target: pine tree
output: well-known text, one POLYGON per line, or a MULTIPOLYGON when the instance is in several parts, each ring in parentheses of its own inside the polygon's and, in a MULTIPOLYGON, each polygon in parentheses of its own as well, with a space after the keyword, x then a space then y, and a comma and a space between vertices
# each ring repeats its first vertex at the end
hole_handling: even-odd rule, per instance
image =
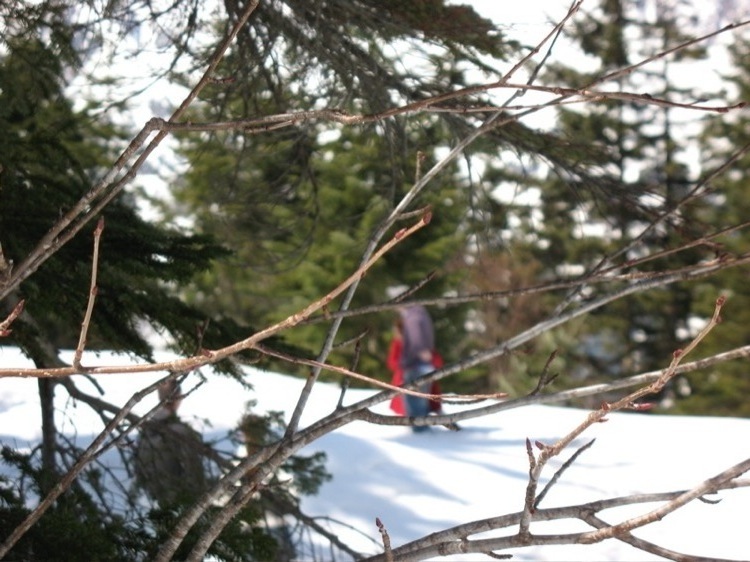
MULTIPOLYGON (((537 264, 544 264, 543 277, 575 276, 600 268, 625 267, 644 255, 688 243, 700 235, 699 224, 688 207, 683 207, 635 244, 636 237, 661 213, 676 206, 691 186, 687 170, 678 162, 685 145, 677 142, 670 109, 618 101, 589 104, 584 109, 560 107, 555 133, 565 140, 570 155, 577 159, 577 165, 564 172, 561 166, 547 166, 548 174, 536 184, 541 192, 540 212, 533 227, 520 231, 512 247, 531 251, 537 264), (531 230, 537 239, 530 244, 523 239, 531 230), (630 248, 623 255, 619 248, 630 248)), ((680 347, 688 333, 687 324, 692 311, 691 289, 683 284, 623 300, 591 314, 597 320, 580 324, 580 332, 568 327, 541 346, 544 352, 537 355, 533 372, 539 372, 551 350, 558 349, 557 362, 570 376, 560 384, 578 384, 581 378, 598 380, 658 368, 680 347)), ((556 62, 543 75, 549 84, 569 83, 582 87, 597 78, 625 67, 654 52, 679 44, 684 38, 675 14, 660 4, 659 17, 650 23, 637 20, 635 10, 619 0, 606 0, 574 22, 574 34, 592 69, 583 72, 556 62), (644 38, 639 51, 628 37, 638 33, 644 38), (649 43, 658 37, 658 44, 649 43)), ((655 74, 626 73, 616 81, 618 91, 640 91, 645 88, 666 99, 687 94, 676 89, 669 77, 674 62, 668 62, 655 74)), ((694 250, 639 267, 644 271, 693 263, 703 254, 694 250)), ((584 298, 592 298, 603 286, 587 286, 584 298)), ((559 304, 558 298, 548 299, 547 314, 559 304)), ((704 55, 698 51, 682 54, 686 60, 704 55)))
MULTIPOLYGON (((750 167, 750 158, 745 151, 733 164, 731 172, 721 174, 711 179, 707 205, 700 212, 700 219, 717 226, 705 234, 712 234, 719 230, 729 230, 728 234, 715 239, 716 258, 746 253, 748 236, 746 227, 735 229, 747 222, 748 202, 746 191, 745 171, 750 167)), ((716 296, 722 293, 728 297, 728 304, 722 317, 721 336, 717 338, 707 338, 699 351, 701 355, 710 355, 724 349, 746 345, 748 304, 750 300, 746 269, 740 268, 723 271, 697 287, 695 312, 698 317, 706 317, 711 314, 716 296)), ((750 387, 743 363, 730 362, 708 370, 702 370, 689 375, 690 395, 677 403, 675 411, 681 413, 703 413, 711 415, 750 415, 750 406, 745 398, 750 387)), ((750 142, 747 116, 741 112, 729 119, 707 119, 702 137, 702 159, 708 163, 707 169, 718 168, 750 142)), ((750 39, 745 35, 737 34, 729 48, 732 66, 728 80, 734 87, 733 97, 737 100, 747 100, 750 90, 747 74, 750 69, 750 39)))
MULTIPOLYGON (((435 161, 434 148, 448 145, 455 134, 469 130, 465 119, 426 116, 417 121, 396 118, 355 129, 308 122, 295 128, 258 134, 236 131, 183 136, 182 152, 191 164, 175 191, 180 213, 194 217, 198 228, 224 241, 235 252, 202 278, 201 287, 190 297, 215 311, 230 310, 237 321, 263 323, 280 318, 323 294, 354 270, 372 232, 410 186, 418 169, 426 170, 435 161)), ((191 117, 195 121, 248 117, 321 107, 332 107, 357 114, 386 110, 397 100, 415 101, 466 82, 461 65, 478 64, 477 53, 499 57, 516 49, 500 40, 500 34, 470 9, 433 1, 408 6, 354 3, 343 14, 334 3, 319 2, 314 10, 291 1, 283 13, 275 3, 263 4, 242 36, 236 51, 226 58, 219 73, 232 79, 207 90, 202 107, 191 117), (388 44, 413 43, 409 55, 388 55, 388 44), (304 30, 314 17, 319 41, 310 41, 304 30), (408 60, 422 60, 424 67, 419 74, 409 70, 408 60), (425 9, 431 17, 421 18, 425 9)), ((461 272, 455 265, 466 244, 463 229, 467 201, 463 184, 452 167, 414 204, 419 207, 433 206, 433 219, 428 228, 403 244, 372 271, 363 282, 354 305, 386 301, 388 287, 416 285, 434 271, 438 274, 417 294, 417 298, 442 296, 461 272)), ((347 320, 339 333, 341 342, 367 334, 358 352, 352 346, 337 350, 343 364, 351 366, 359 356, 358 371, 385 377, 384 364, 393 313, 347 320)), ((459 341, 463 326, 463 307, 434 311, 439 342, 445 342, 445 355, 456 358, 458 350, 447 344, 459 341)), ((316 354, 325 333, 325 324, 317 323, 297 328, 288 335, 290 342, 316 354)))

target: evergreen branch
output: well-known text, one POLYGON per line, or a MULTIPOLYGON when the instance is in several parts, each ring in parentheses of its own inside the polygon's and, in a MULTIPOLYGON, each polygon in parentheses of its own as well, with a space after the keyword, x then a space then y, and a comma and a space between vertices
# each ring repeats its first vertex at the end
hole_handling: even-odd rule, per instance
POLYGON ((626 67, 599 77, 582 88, 571 88, 534 85, 531 80, 526 83, 509 83, 510 78, 516 71, 527 64, 532 57, 540 51, 542 46, 558 33, 571 17, 579 10, 582 0, 573 4, 564 18, 554 27, 550 33, 498 81, 458 89, 454 91, 437 95, 375 113, 355 115, 336 108, 282 113, 258 118, 206 123, 176 123, 173 117, 169 122, 157 119, 154 126, 160 130, 174 132, 232 130, 242 130, 248 133, 263 133, 311 121, 327 121, 350 125, 358 125, 381 121, 393 117, 427 111, 463 114, 477 112, 496 112, 502 108, 495 105, 473 108, 442 106, 448 101, 464 98, 496 89, 513 89, 519 91, 536 91, 560 96, 551 102, 540 104, 512 106, 502 105, 503 110, 526 110, 523 114, 516 116, 514 120, 538 110, 564 104, 609 100, 620 100, 664 107, 681 108, 709 112, 722 113, 746 107, 746 102, 723 106, 705 106, 692 103, 682 103, 656 97, 652 95, 627 92, 608 92, 595 89, 597 85, 613 81, 633 72, 639 68, 733 30, 750 25, 750 20, 731 24, 713 32, 694 38, 626 67), (580 99, 570 101, 574 95, 580 99))
MULTIPOLYGON (((162 120, 154 118, 146 123, 142 129, 134 138, 106 174, 74 205, 55 223, 23 261, 13 272, 5 284, 0 290, 0 301, 4 298, 21 283, 30 276, 48 259, 75 236, 91 219, 99 214, 122 190, 135 176, 150 155, 154 151, 167 135, 167 131, 159 131, 157 125, 162 120), (132 165, 128 164, 154 131, 158 132, 132 165), (117 175, 127 167, 126 173, 116 182, 117 175)), ((212 82, 214 73, 226 51, 257 6, 260 0, 250 0, 236 23, 221 42, 209 60, 206 71, 170 118, 170 122, 180 119, 207 84, 212 82)))

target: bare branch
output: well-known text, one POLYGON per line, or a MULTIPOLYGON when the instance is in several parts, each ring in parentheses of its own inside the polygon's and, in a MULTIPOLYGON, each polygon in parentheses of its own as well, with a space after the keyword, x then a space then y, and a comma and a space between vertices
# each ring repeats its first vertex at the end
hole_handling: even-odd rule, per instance
MULTIPOLYGON (((205 350, 199 355, 167 362, 151 363, 122 367, 88 367, 82 370, 89 374, 111 374, 152 372, 166 370, 172 372, 187 372, 202 366, 215 363, 245 350, 252 349, 260 342, 300 323, 311 316, 315 312, 324 308, 350 286, 356 283, 385 254, 402 241, 429 223, 430 216, 425 214, 420 221, 408 228, 401 229, 350 276, 326 295, 309 305, 299 312, 238 342, 217 350, 205 350)), ((26 369, 10 370, 0 369, 0 378, 7 376, 14 376, 44 378, 54 378, 63 377, 78 373, 81 369, 72 366, 52 369, 26 369)))
POLYGON ((588 442, 577 449, 573 455, 558 469, 550 480, 533 501, 533 511, 537 511, 539 505, 549 491, 555 484, 566 470, 570 467, 583 452, 588 449, 597 441, 593 439, 588 442))
POLYGON ((139 403, 143 398, 155 390, 162 381, 157 382, 135 393, 92 442, 71 468, 52 489, 47 495, 21 523, 13 531, 0 546, 0 559, 4 558, 18 541, 42 516, 70 486, 84 468, 95 458, 106 450, 102 446, 105 441, 126 417, 135 405, 139 403))
POLYGON ((465 395, 449 394, 433 394, 410 390, 408 386, 419 386, 419 381, 407 386, 395 386, 375 378, 364 375, 343 367, 336 366, 314 360, 296 357, 258 344, 255 348, 258 352, 296 364, 310 366, 325 370, 367 383, 371 386, 395 391, 401 394, 415 396, 430 399, 444 399, 454 401, 458 403, 492 399, 498 399, 507 397, 507 393, 469 394, 465 395))
POLYGON ((16 305, 6 318, 6 319, 0 322, 0 337, 5 337, 9 336, 12 331, 10 328, 11 324, 17 319, 19 315, 23 312, 25 302, 23 299, 18 301, 16 305))
POLYGON ((87 338, 87 334, 94 306, 97 290, 97 278, 100 240, 104 227, 104 219, 101 217, 94 231, 94 244, 92 262, 91 282, 87 307, 82 323, 79 340, 74 356, 73 363, 73 367, 80 370, 82 369, 81 360, 87 338))
POLYGON ((750 459, 746 459, 738 464, 703 482, 691 490, 685 492, 671 500, 661 507, 641 516, 629 519, 619 524, 597 530, 583 535, 581 542, 585 544, 596 542, 609 538, 617 538, 622 534, 661 519, 693 500, 716 491, 730 481, 740 476, 750 470, 750 459))
MULTIPOLYGON (((582 544, 585 539, 598 531, 550 535, 535 534, 524 538, 518 534, 494 538, 469 540, 469 536, 519 525, 523 511, 510 514, 469 522, 441 531, 393 549, 393 557, 401 562, 417 562, 428 558, 458 554, 480 553, 536 545, 549 545, 582 544)), ((657 502, 668 503, 690 492, 689 490, 646 494, 636 494, 575 505, 537 510, 534 515, 534 520, 538 522, 572 519, 579 519, 596 527, 600 526, 598 519, 592 519, 594 514, 618 507, 657 502)), ((727 480, 723 475, 720 479, 723 483, 716 481, 709 487, 715 487, 715 491, 732 489, 739 486, 746 487, 750 486, 750 481, 727 480)), ((722 473, 740 474, 747 471, 748 459, 722 473)), ((386 562, 383 554, 365 558, 362 562, 386 562)), ((686 556, 681 560, 703 562, 709 559, 686 556)), ((629 543, 631 535, 612 537, 629 543)), ((724 562, 719 559, 710 558, 719 562, 724 562)))
POLYGON ((391 547, 390 537, 384 525, 381 521, 380 518, 376 518, 376 525, 382 537, 385 555, 386 562, 393 562, 394 560, 391 547))

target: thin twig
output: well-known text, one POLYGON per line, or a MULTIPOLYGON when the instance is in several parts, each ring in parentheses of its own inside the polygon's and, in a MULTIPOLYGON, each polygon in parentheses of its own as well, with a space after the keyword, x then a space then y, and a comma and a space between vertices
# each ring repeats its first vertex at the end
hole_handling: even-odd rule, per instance
MULTIPOLYGON (((609 92, 583 88, 575 88, 517 83, 494 83, 471 87, 472 93, 489 91, 497 89, 513 89, 519 91, 533 91, 561 96, 546 104, 535 103, 527 105, 505 106, 485 105, 473 107, 465 106, 454 107, 436 105, 432 98, 372 114, 352 114, 333 109, 309 110, 236 120, 204 122, 173 122, 155 118, 153 122, 153 128, 164 133, 207 132, 238 130, 246 134, 259 134, 312 122, 332 122, 349 125, 359 125, 384 121, 396 116, 420 113, 449 113, 461 115, 479 113, 497 112, 502 108, 505 112, 516 111, 538 111, 543 105, 545 109, 562 105, 611 101, 626 101, 643 105, 653 105, 661 107, 678 108, 710 113, 724 113, 745 108, 748 102, 739 102, 735 104, 710 106, 691 103, 683 103, 656 97, 652 95, 618 91, 609 92)), ((515 122, 516 117, 506 114, 515 122)))
POLYGON ((575 461, 582 453, 593 445, 596 439, 592 439, 587 443, 577 449, 571 457, 558 469, 550 480, 534 500, 533 506, 535 511, 538 510, 538 507, 546 495, 559 479, 562 475, 575 461))
POLYGON ((83 353, 87 340, 87 334, 94 307, 95 300, 98 288, 97 283, 97 278, 100 240, 104 227, 104 220, 102 216, 99 221, 94 231, 94 243, 92 259, 92 269, 89 296, 86 311, 82 322, 78 345, 76 348, 73 361, 73 367, 77 369, 81 369, 81 361, 83 353))
POLYGON ((5 337, 9 336, 13 332, 10 328, 11 325, 18 317, 23 311, 25 303, 25 300, 21 299, 16 305, 7 317, 0 324, 0 337, 5 337))
POLYGON ((533 501, 542 471, 550 459, 557 455, 588 428, 595 423, 603 421, 610 412, 632 408, 636 401, 645 396, 660 391, 676 374, 677 368, 687 354, 695 348, 714 328, 720 321, 722 308, 726 301, 724 296, 717 298, 713 315, 709 322, 693 339, 684 350, 675 350, 670 366, 663 371, 656 381, 631 393, 611 404, 605 402, 601 408, 590 413, 582 423, 553 445, 537 443, 541 450, 538 456, 532 459, 530 463, 529 478, 523 512, 519 526, 519 536, 525 537, 529 535, 529 528, 535 509, 533 501))
POLYGON ((381 535, 383 543, 384 549, 384 553, 386 562, 394 562, 390 539, 389 535, 385 526, 380 519, 376 517, 376 525, 381 535))
POLYGON ((258 344, 254 349, 259 352, 294 364, 310 366, 342 375, 346 377, 365 382, 369 385, 383 389, 396 391, 401 394, 424 398, 432 400, 442 399, 451 400, 457 403, 468 402, 480 400, 499 399, 507 397, 508 393, 497 393, 462 395, 452 394, 435 394, 425 393, 399 386, 393 385, 370 376, 364 375, 349 369, 309 359, 293 356, 258 344))
MULTIPOLYGON (((483 540, 468 540, 468 536, 518 525, 522 515, 522 511, 490 518, 464 523, 446 530, 440 531, 393 549, 394 558, 402 562, 415 562, 433 557, 486 552, 490 550, 502 550, 520 546, 543 545, 568 545, 581 544, 584 539, 591 536, 592 532, 545 535, 531 535, 526 543, 513 535, 483 540)), ((670 502, 684 495, 686 491, 676 491, 658 493, 638 494, 555 508, 539 509, 535 514, 535 521, 550 521, 572 519, 579 519, 597 528, 603 526, 592 520, 592 514, 620 507, 657 502, 670 502)), ((717 480, 710 486, 718 491, 750 486, 750 480, 730 479, 723 477, 717 480)), ((740 474, 750 458, 730 468, 726 473, 740 474)), ((363 562, 385 562, 383 554, 367 558, 363 562)), ((685 561, 705 562, 709 560, 700 557, 684 556, 685 561)), ((627 543, 630 535, 616 537, 627 543)), ((723 559, 711 558, 715 562, 724 562, 723 559)))

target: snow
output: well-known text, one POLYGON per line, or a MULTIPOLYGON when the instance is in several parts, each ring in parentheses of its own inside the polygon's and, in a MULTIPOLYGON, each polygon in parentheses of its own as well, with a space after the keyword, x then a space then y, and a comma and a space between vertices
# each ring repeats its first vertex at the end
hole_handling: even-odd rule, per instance
MULTIPOLYGON (((583 421, 588 412, 571 408, 535 405, 509 410, 479 419, 463 421, 459 433, 437 428, 426 434, 413 435, 408 428, 355 422, 321 438, 300 454, 324 451, 327 455, 326 467, 334 479, 323 485, 318 496, 303 498, 302 509, 310 516, 330 516, 327 526, 352 547, 368 554, 382 550, 375 519, 383 521, 394 547, 433 532, 478 519, 521 511, 528 471, 526 439, 552 444, 583 421)), ((543 486, 575 449, 596 437, 596 441, 564 474, 540 507, 556 507, 635 493, 675 491, 693 487, 748 457, 750 420, 743 419, 615 413, 580 436, 563 458, 553 460, 542 479, 543 486)), ((750 545, 746 530, 750 509, 750 490, 740 489, 717 493, 718 504, 695 502, 634 534, 685 554, 747 561, 750 545)), ((235 428, 248 400, 257 400, 256 411, 283 411, 288 419, 305 381, 298 378, 247 368, 246 379, 255 389, 247 391, 237 382, 206 370, 189 376, 182 390, 196 389, 183 403, 180 415, 208 438, 235 428)), ((0 442, 20 447, 31 446, 40 436, 35 378, 4 378, 0 383, 0 442)), ((507 551, 517 560, 560 561, 643 561, 663 559, 610 539, 597 545, 532 547, 507 551)), ((56 394, 57 416, 66 433, 91 434, 101 428, 101 420, 83 404, 72 405, 61 388, 56 394)), ((159 375, 125 375, 96 376, 107 401, 120 405, 159 375)), ((333 412, 340 394, 338 385, 318 383, 301 422, 303 427, 333 412)), ((602 512, 601 517, 610 522, 652 510, 657 504, 602 512)), ((31 366, 15 348, 0 348, 0 363, 5 367, 31 366)), ((547 533, 586 529, 581 522, 532 525, 532 532, 547 533)), ((83 365, 126 364, 128 358, 86 354, 83 365)), ((372 395, 374 390, 348 390, 345 401, 347 405, 372 395)), ((134 409, 142 415, 156 403, 151 395, 134 409)), ((81 390, 96 392, 93 384, 80 377, 74 377, 81 390)), ((385 402, 373 408, 378 413, 390 413, 385 402)), ((475 555, 450 560, 490 559, 475 555)), ((446 406, 449 413, 460 407, 446 406)))

